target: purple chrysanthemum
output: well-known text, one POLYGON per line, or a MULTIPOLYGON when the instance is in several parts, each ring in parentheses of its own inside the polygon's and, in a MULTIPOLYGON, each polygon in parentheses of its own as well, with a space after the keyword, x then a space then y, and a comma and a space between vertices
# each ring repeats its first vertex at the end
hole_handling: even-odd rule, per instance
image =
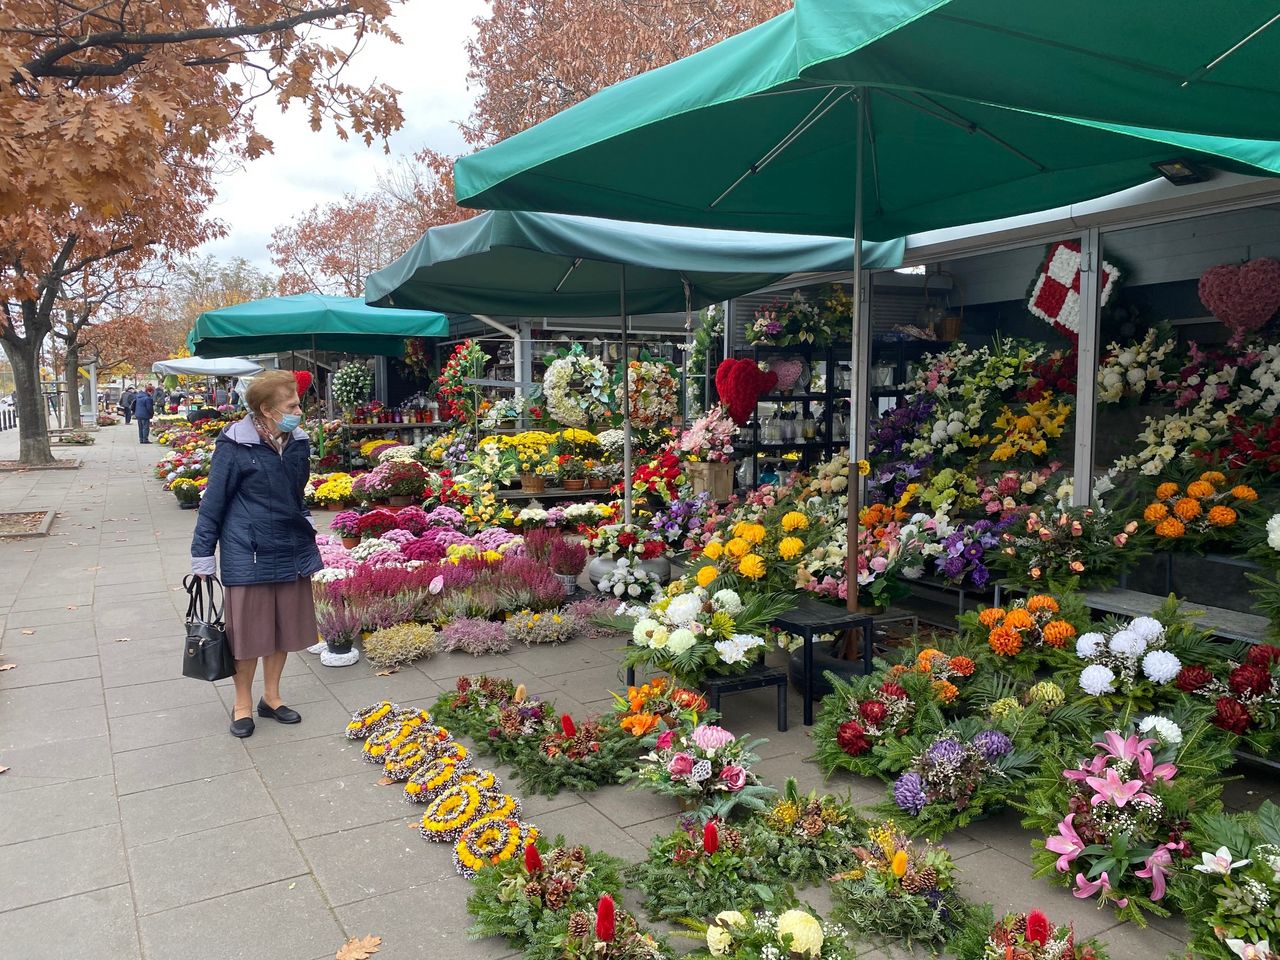
POLYGON ((927 801, 921 777, 916 772, 907 772, 900 776, 893 786, 893 798, 899 808, 914 815, 919 815, 925 806, 927 801))
POLYGON ((974 586, 980 589, 986 586, 989 579, 990 574, 987 567, 980 563, 978 563, 971 572, 971 579, 974 586))
POLYGON ((941 565, 941 570, 944 576, 950 579, 955 579, 960 577, 964 573, 965 562, 963 556, 948 557, 941 565))
POLYGON ((957 765, 963 761, 966 754, 964 746, 958 741, 949 737, 936 740, 926 751, 926 760, 931 764, 937 766, 952 766, 957 765))
POLYGON ((999 730, 986 730, 977 734, 971 741, 973 746, 987 762, 993 762, 1009 754, 1014 747, 1009 737, 999 730))

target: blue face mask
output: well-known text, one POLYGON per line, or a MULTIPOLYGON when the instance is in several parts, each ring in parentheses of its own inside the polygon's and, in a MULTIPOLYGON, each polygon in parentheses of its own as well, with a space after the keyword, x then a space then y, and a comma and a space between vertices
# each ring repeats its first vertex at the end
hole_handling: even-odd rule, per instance
POLYGON ((282 433, 292 433, 300 424, 303 418, 298 414, 287 414, 275 424, 282 433))

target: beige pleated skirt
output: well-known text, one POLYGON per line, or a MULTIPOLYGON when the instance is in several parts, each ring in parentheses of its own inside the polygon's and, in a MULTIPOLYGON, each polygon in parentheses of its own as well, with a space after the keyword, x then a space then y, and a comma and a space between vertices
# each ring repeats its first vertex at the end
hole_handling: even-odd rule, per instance
POLYGON ((225 587, 224 620, 234 659, 245 660, 266 657, 275 653, 300 651, 318 642, 318 633, 310 578, 300 578, 290 582, 225 587))

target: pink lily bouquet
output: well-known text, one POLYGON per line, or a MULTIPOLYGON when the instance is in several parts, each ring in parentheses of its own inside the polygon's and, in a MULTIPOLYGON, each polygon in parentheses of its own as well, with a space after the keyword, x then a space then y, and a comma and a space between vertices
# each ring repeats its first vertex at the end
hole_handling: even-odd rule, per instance
POLYGON ((1161 902, 1193 849, 1184 835, 1190 828, 1190 815, 1212 812, 1221 808, 1219 774, 1231 758, 1226 739, 1214 735, 1204 721, 1187 715, 1176 721, 1163 716, 1148 716, 1135 726, 1105 732, 1084 759, 1049 758, 1026 797, 1024 825, 1048 834, 1046 841, 1035 841, 1035 876, 1054 875, 1080 899, 1096 898, 1100 905, 1111 904, 1120 918, 1144 923, 1144 911, 1163 916, 1170 912, 1161 902))
POLYGON ((760 760, 754 751, 767 740, 740 738, 720 726, 705 722, 690 726, 684 723, 657 736, 653 751, 639 758, 638 768, 623 771, 620 777, 661 794, 676 797, 687 810, 695 811, 704 822, 715 816, 726 821, 730 813, 738 807, 754 812, 762 811, 776 790, 762 783, 750 768, 760 760))

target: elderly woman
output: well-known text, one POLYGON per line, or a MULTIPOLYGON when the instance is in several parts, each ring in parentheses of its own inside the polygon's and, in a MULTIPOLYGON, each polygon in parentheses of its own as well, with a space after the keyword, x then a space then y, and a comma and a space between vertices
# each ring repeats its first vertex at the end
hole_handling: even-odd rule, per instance
POLYGON ((245 395, 249 416, 226 427, 218 437, 192 543, 192 573, 213 576, 215 546, 221 545, 221 579, 226 591, 225 616, 227 633, 236 662, 234 708, 231 735, 244 739, 254 733, 252 686, 259 657, 263 662, 263 694, 257 705, 257 715, 284 723, 299 723, 301 714, 283 704, 279 680, 289 651, 300 651, 316 642, 317 630, 310 577, 322 568, 312 520, 303 496, 309 473, 310 448, 307 433, 300 429, 301 408, 294 376, 288 371, 269 371, 254 378, 245 395))

